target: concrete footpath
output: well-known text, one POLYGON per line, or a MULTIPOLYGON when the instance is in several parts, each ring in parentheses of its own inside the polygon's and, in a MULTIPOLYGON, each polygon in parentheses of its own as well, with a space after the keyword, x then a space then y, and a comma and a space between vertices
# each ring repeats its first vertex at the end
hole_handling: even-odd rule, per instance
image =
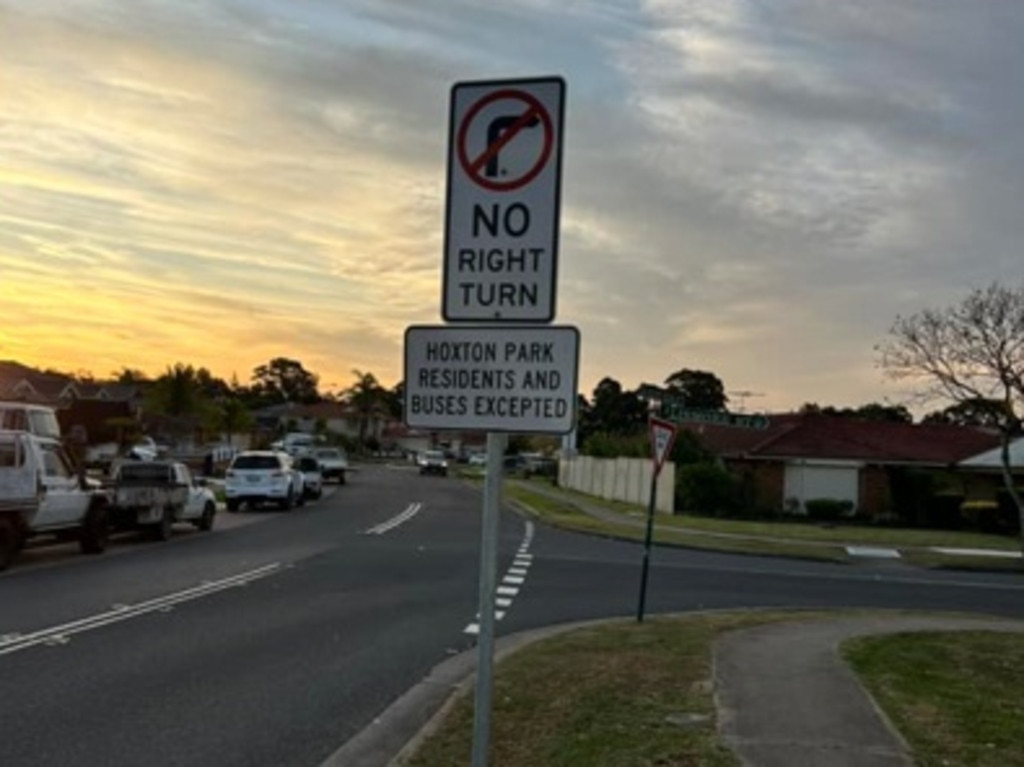
POLYGON ((913 765, 905 743, 839 655, 839 644, 854 637, 905 632, 983 630, 1024 632, 1024 621, 898 616, 858 617, 772 624, 727 633, 714 645, 714 673, 719 729, 723 742, 737 753, 744 764, 759 767, 889 767, 913 765))
MULTIPOLYGON (((1024 621, 895 614, 773 623, 726 633, 713 645, 713 676, 718 728, 723 744, 732 749, 745 767, 908 767, 913 764, 906 744, 839 655, 840 643, 854 637, 905 632, 985 630, 1024 633, 1024 621)), ((426 678, 387 708, 376 720, 327 759, 320 767, 401 767, 425 739, 440 726, 459 694, 470 694, 475 672, 476 649, 458 654, 436 666, 426 678)), ((504 637, 497 641, 495 662, 539 640, 579 628, 624 620, 615 619, 559 625, 504 637)))

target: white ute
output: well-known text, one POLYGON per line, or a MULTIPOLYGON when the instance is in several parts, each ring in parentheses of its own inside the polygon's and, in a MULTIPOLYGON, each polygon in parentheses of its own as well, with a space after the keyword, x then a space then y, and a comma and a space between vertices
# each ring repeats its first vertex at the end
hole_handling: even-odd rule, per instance
POLYGON ((109 533, 108 526, 109 498, 103 490, 90 484, 82 473, 76 472, 59 440, 22 431, 2 430, 0 434, 0 571, 9 566, 27 539, 34 536, 51 534, 61 538, 77 538, 82 553, 100 553, 106 549, 109 533))
POLYGON ((158 540, 170 539, 175 522, 189 521, 202 531, 212 530, 216 511, 216 499, 203 480, 197 480, 184 463, 173 461, 143 460, 126 462, 117 467, 114 477, 111 520, 115 528, 140 528, 148 531, 158 540))

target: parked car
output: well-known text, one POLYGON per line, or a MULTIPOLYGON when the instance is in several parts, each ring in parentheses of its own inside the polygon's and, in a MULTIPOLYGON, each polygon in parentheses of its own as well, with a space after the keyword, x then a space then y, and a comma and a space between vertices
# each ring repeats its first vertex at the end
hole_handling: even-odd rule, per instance
POLYGON ((485 466, 487 463, 487 454, 482 452, 469 454, 468 460, 468 464, 472 466, 485 466))
POLYGON ((0 571, 8 566, 28 538, 44 535, 77 539, 82 553, 100 553, 107 547, 109 495, 95 483, 88 481, 84 474, 77 471, 58 440, 23 431, 0 431, 0 571))
POLYGON ((322 496, 323 488, 323 476, 320 462, 313 455, 306 455, 296 458, 296 468, 303 474, 304 486, 304 493, 306 498, 317 499, 322 496))
POLYGON ((251 508, 264 503, 275 503, 281 510, 290 510, 296 505, 304 505, 305 499, 302 472, 295 468, 291 456, 281 451, 242 451, 233 458, 225 474, 225 503, 228 511, 238 511, 243 503, 251 508))
POLYGON ((319 447, 312 450, 312 455, 319 461, 324 481, 334 479, 340 484, 345 485, 349 466, 346 453, 341 449, 333 447, 319 447))
POLYGON ((419 470, 421 475, 434 474, 442 476, 447 476, 448 462, 443 451, 437 450, 426 450, 420 454, 418 460, 419 470))
POLYGON ((121 462, 114 475, 110 513, 111 522, 115 528, 137 528, 149 531, 157 540, 168 540, 175 522, 188 521, 204 532, 212 529, 216 512, 216 501, 213 493, 206 485, 205 480, 198 480, 184 463, 159 460, 121 462))

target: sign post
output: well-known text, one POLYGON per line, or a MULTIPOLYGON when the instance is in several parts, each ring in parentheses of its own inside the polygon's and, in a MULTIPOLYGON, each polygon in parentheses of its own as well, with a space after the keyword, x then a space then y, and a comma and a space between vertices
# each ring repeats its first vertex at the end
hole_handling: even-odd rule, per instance
POLYGON ((637 611, 637 622, 643 622, 644 615, 654 514, 656 502, 657 480, 663 465, 672 448, 676 433, 676 426, 671 422, 652 417, 649 421, 649 429, 652 451, 652 468, 650 494, 647 515, 640 587, 637 611))
POLYGON ((507 432, 569 434, 576 426, 579 335, 577 328, 550 326, 555 316, 565 82, 560 76, 531 79, 457 83, 451 90, 441 316, 449 323, 472 323, 476 326, 409 326, 405 335, 404 420, 411 428, 487 431, 487 467, 482 518, 479 587, 478 651, 472 767, 486 767, 489 747, 499 512, 507 432))

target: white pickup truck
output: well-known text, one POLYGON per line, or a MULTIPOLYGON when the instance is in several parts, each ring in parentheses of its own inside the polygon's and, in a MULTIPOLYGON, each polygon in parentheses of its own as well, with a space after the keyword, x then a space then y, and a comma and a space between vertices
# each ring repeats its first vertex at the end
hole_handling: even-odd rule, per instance
POLYGON ((82 473, 76 471, 59 440, 22 431, 0 430, 0 571, 8 566, 29 537, 45 535, 77 539, 82 553, 100 553, 106 549, 109 531, 108 527, 109 497, 102 489, 91 484, 82 473))
POLYGON ((215 497, 204 481, 196 478, 184 463, 172 461, 148 460, 123 462, 117 467, 113 476, 111 519, 114 529, 137 528, 148 530, 157 540, 166 540, 171 537, 174 522, 188 521, 204 532, 212 529, 216 511, 215 497))

